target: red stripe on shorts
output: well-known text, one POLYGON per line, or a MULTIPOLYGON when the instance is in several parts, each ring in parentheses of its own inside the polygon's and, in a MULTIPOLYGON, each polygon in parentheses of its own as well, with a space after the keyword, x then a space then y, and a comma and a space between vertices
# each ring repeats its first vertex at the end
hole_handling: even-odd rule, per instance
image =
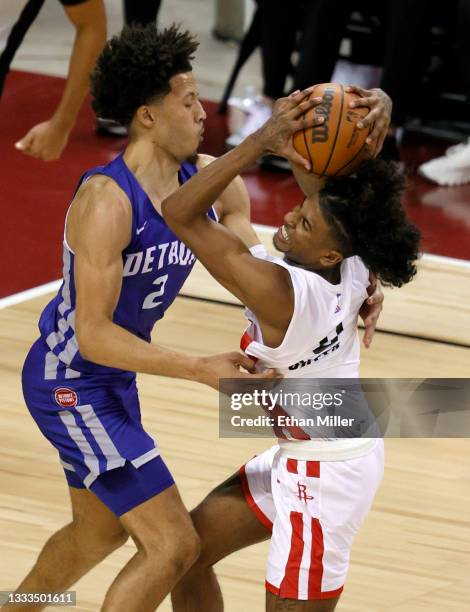
POLYGON ((320 476, 320 462, 318 461, 307 461, 306 470, 306 476, 309 477, 314 477, 319 478, 320 476))
POLYGON ((298 461, 294 459, 287 459, 287 471, 291 473, 298 474, 298 461))
POLYGON ((279 588, 279 597, 298 598, 298 594, 299 576, 304 547, 303 534, 303 517, 302 513, 296 512, 290 512, 290 519, 292 532, 291 539, 291 545, 289 554, 284 573, 284 577, 279 588))
POLYGON ((308 586, 308 594, 309 600, 322 593, 323 563, 324 545, 322 528, 318 518, 312 518, 311 529, 312 535, 311 558, 308 586))

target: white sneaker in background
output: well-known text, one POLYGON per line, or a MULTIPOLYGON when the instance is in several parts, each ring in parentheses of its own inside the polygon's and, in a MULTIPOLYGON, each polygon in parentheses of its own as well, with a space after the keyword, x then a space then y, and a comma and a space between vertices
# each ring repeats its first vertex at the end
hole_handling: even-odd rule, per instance
POLYGON ((432 160, 421 165, 418 170, 419 174, 432 181, 442 186, 457 186, 470 183, 470 138, 466 142, 455 145, 448 148, 445 155, 432 160))
POLYGON ((262 99, 262 97, 255 86, 248 85, 244 87, 244 93, 243 97, 230 97, 228 101, 228 125, 229 133, 233 134, 239 131, 246 121, 248 117, 251 108, 262 99))
POLYGON ((97 117, 96 122, 97 130, 115 136, 124 137, 128 135, 128 132, 126 127, 114 120, 97 117))
MULTIPOLYGON (((226 142, 227 147, 232 148, 239 144, 248 136, 260 128, 270 117, 272 113, 272 106, 261 98, 259 98, 250 105, 245 105, 243 109, 245 120, 240 120, 240 115, 236 116, 238 121, 237 128, 239 128, 230 135, 226 142)), ((235 105, 231 112, 236 114, 237 112, 235 105)), ((235 121, 232 121, 230 127, 236 127, 233 125, 235 121)))
POLYGON ((337 60, 331 82, 340 83, 346 86, 349 85, 358 85, 366 89, 376 88, 380 86, 383 70, 381 67, 361 64, 355 64, 346 60, 337 60))

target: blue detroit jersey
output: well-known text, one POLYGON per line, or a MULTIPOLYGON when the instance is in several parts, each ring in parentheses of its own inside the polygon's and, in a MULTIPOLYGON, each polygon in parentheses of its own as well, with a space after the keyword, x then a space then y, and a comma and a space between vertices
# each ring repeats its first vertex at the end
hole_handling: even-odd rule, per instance
MULTIPOLYGON (((187 246, 182 243, 166 224, 133 174, 126 165, 123 156, 119 156, 107 165, 91 169, 82 176, 78 186, 94 175, 101 174, 112 178, 127 195, 132 206, 132 240, 123 252, 123 273, 121 293, 113 317, 114 322, 145 341, 150 341, 151 331, 157 321, 163 318, 165 311, 173 302, 194 265, 196 258, 187 246)), ((105 367, 85 360, 81 357, 75 334, 75 312, 76 296, 74 278, 74 255, 64 240, 63 257, 63 282, 56 296, 44 309, 39 322, 40 333, 50 350, 46 358, 45 379, 70 379, 80 377, 81 373, 118 373, 122 370, 105 367)), ((181 165, 178 175, 181 185, 197 172, 197 167, 186 162, 181 165)), ((213 207, 208 214, 212 219, 217 220, 213 207)))

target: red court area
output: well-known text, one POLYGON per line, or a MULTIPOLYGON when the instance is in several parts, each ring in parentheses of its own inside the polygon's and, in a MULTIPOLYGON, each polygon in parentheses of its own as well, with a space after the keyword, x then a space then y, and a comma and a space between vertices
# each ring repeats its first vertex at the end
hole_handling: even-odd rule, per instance
MULTIPOLYGON (((50 116, 61 94, 63 79, 14 71, 8 77, 0 107, 1 205, 2 232, 1 253, 0 298, 59 278, 61 274, 61 245, 64 217, 80 175, 89 167, 107 163, 125 148, 126 139, 96 134, 93 113, 88 103, 84 105, 68 147, 60 161, 45 163, 28 157, 14 149, 14 144, 32 126, 50 116)), ((422 231, 425 252, 470 260, 470 186, 458 188, 436 188, 417 176, 411 176, 406 202, 409 215, 422 231)), ((300 199, 300 193, 290 174, 275 174, 253 166, 244 175, 252 201, 252 220, 256 223, 276 226, 282 223, 283 215, 300 199)), ((201 151, 215 155, 223 153, 227 132, 224 118, 216 114, 217 103, 208 101, 204 105, 208 115, 205 140, 201 151)), ((406 161, 412 167, 444 151, 446 144, 408 137, 403 154, 406 161)))

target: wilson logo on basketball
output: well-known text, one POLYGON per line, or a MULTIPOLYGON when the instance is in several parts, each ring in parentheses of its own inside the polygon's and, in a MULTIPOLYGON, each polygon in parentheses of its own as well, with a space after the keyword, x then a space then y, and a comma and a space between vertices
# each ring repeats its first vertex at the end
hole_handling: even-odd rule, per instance
POLYGON ((334 97, 336 90, 331 88, 326 88, 323 95, 321 105, 317 106, 315 110, 316 114, 324 117, 324 122, 322 125, 314 126, 312 130, 312 143, 324 143, 328 141, 329 135, 329 121, 334 99, 334 97))
POLYGON ((58 405, 65 408, 72 408, 76 406, 78 402, 78 397, 77 393, 73 390, 69 388, 57 388, 54 393, 55 400, 58 405))

